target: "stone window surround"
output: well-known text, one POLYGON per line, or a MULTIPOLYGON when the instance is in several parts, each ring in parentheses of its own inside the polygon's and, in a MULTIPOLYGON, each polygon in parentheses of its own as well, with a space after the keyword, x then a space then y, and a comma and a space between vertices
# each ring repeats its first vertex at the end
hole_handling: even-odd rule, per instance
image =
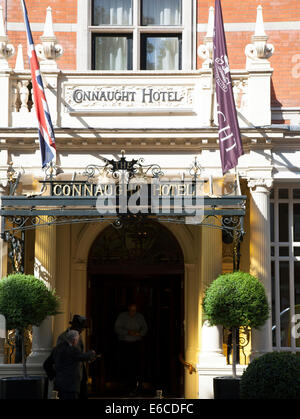
POLYGON ((298 242, 294 242, 293 235, 293 203, 300 203, 300 199, 293 199, 293 189, 299 189, 299 184, 276 183, 273 188, 274 197, 270 198, 270 203, 274 205, 274 241, 270 243, 274 250, 274 254, 271 257, 271 262, 274 263, 274 294, 273 299, 275 302, 275 306, 274 310, 275 318, 272 318, 272 325, 276 324, 276 341, 274 349, 295 352, 300 352, 300 347, 298 347, 294 338, 291 333, 291 346, 282 346, 280 340, 280 289, 279 266, 279 261, 285 261, 289 263, 289 293, 290 305, 293 314, 295 309, 294 266, 294 262, 300 260, 300 257, 294 255, 293 248, 298 245, 298 242), (278 207, 279 203, 284 203, 288 204, 289 218, 288 222, 289 234, 289 242, 279 242, 279 231, 278 227, 279 219, 278 207), (279 246, 289 248, 289 256, 279 256, 279 246), (278 193, 279 188, 288 190, 288 198, 279 198, 278 193))
MULTIPOLYGON (((183 9, 182 24, 179 28, 169 27, 160 27, 138 26, 139 8, 140 0, 133 0, 133 9, 134 13, 133 20, 134 25, 130 27, 127 26, 119 29, 120 33, 124 32, 129 33, 130 30, 133 35, 133 71, 140 71, 140 35, 143 33, 173 33, 177 32, 182 34, 182 71, 188 71, 196 68, 196 0, 183 0, 183 9)), ((109 30, 108 26, 95 27, 91 26, 92 2, 85 0, 78 0, 77 6, 81 13, 78 13, 77 34, 77 70, 82 71, 91 70, 92 66, 92 33, 107 33, 109 30)), ((116 27, 112 27, 111 31, 116 32, 116 27)))

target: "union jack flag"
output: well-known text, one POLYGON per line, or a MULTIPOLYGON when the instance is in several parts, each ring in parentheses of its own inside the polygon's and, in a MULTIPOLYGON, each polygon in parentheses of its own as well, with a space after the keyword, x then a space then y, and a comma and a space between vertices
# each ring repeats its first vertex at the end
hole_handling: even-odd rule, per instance
POLYGON ((31 72, 32 80, 32 87, 37 118, 38 120, 38 125, 40 148, 43 168, 49 163, 56 160, 56 151, 54 131, 48 106, 44 90, 39 64, 36 53, 28 17, 26 5, 24 0, 21 0, 27 34, 28 48, 28 53, 31 72))

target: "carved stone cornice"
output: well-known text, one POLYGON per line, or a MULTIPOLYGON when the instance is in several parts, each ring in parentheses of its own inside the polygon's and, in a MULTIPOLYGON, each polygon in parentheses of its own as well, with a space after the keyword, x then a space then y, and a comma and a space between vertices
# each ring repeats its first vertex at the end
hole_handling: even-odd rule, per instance
POLYGON ((263 192, 268 193, 272 189, 274 181, 274 179, 270 177, 271 178, 266 178, 260 177, 262 178, 248 178, 247 181, 248 187, 250 188, 251 192, 263 192))

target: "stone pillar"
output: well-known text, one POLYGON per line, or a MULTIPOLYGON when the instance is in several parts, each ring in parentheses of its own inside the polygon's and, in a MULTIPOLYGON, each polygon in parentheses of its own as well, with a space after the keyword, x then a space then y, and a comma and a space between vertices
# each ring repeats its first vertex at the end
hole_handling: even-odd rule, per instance
POLYGON ((3 364, 4 362, 4 344, 6 336, 6 320, 4 316, 0 314, 0 364, 3 364))
MULTIPOLYGON (((185 338, 185 360, 193 365, 196 364, 199 353, 199 339, 200 321, 199 302, 200 286, 199 275, 197 275, 196 266, 195 264, 185 264, 185 316, 184 320, 185 338)), ((191 374, 185 369, 185 397, 189 399, 197 397, 197 378, 196 374, 191 374)))
MULTIPOLYGON (((50 289, 55 288, 56 256, 56 226, 52 225, 53 226, 37 227, 36 229, 35 246, 35 254, 34 275, 38 278, 42 279, 50 289)), ((42 363, 50 353, 53 345, 52 324, 52 317, 47 317, 39 327, 33 327, 33 333, 32 352, 28 358, 28 363, 42 363)))
POLYGON ((6 339, 0 338, 0 364, 4 364, 5 360, 4 346, 5 340, 6 339))
POLYGON ((12 57, 15 52, 14 46, 8 43, 8 38, 6 34, 3 17, 3 9, 0 5, 0 81, 1 101, 0 126, 2 127, 6 127, 10 125, 10 80, 11 70, 7 60, 12 57))
POLYGON ((71 261, 70 260, 70 250, 71 240, 70 236, 71 228, 71 224, 57 226, 56 237, 57 247, 56 264, 56 284, 55 288, 60 300, 60 313, 54 317, 54 343, 56 343, 58 336, 69 326, 70 316, 70 289, 71 291, 70 281, 71 277, 70 272, 71 261))
POLYGON ((213 54, 213 42, 214 20, 214 8, 210 6, 208 20, 207 31, 206 35, 203 40, 203 44, 199 45, 197 53, 198 53, 199 58, 203 60, 202 67, 202 71, 200 75, 202 90, 198 93, 201 94, 201 102, 209 104, 212 106, 205 106, 202 111, 200 116, 201 120, 198 122, 204 126, 213 124, 215 106, 214 99, 213 76, 212 72, 213 54))
MULTIPOLYGON (((213 377, 220 375, 219 368, 226 368, 226 359, 223 353, 223 344, 222 327, 215 326, 211 327, 207 321, 204 321, 202 326, 201 341, 201 351, 198 360, 199 386, 199 399, 213 398, 213 377)), ((203 298, 205 290, 210 284, 215 279, 222 273, 222 230, 202 225, 201 268, 202 298, 203 298)), ((213 223, 215 222, 212 217, 209 222, 213 223)))
MULTIPOLYGON (((271 272, 270 249, 270 227, 269 204, 269 193, 274 181, 270 178, 264 179, 251 179, 247 182, 251 192, 250 211, 250 273, 260 279, 265 288, 268 301, 271 307, 271 272)), ((252 329, 252 348, 251 357, 252 359, 265 353, 272 351, 272 329, 271 316, 259 330, 252 329)))
POLYGON ((270 105, 271 91, 271 79, 273 70, 268 59, 274 54, 274 46, 267 43, 268 37, 265 32, 262 11, 262 6, 258 6, 257 11, 257 17, 256 21, 255 32, 252 38, 252 43, 247 45, 245 49, 245 53, 247 58, 246 63, 246 68, 249 74, 248 81, 248 91, 247 120, 253 125, 258 126, 271 125, 271 109, 270 105))
POLYGON ((47 9, 43 35, 41 37, 42 44, 36 45, 37 54, 40 59, 40 69, 43 75, 45 93, 50 112, 53 125, 55 126, 59 125, 60 121, 58 110, 58 102, 57 97, 58 85, 59 69, 56 61, 63 53, 63 49, 61 45, 57 43, 57 39, 54 32, 52 17, 52 10, 50 6, 47 9))
MULTIPOLYGON (((218 277, 222 272, 222 230, 203 225, 202 230, 202 245, 201 249, 202 255, 201 271, 202 289, 202 296, 204 296, 205 289, 210 285, 212 281, 218 277)), ((221 361, 224 366, 225 356, 223 356, 222 339, 222 328, 217 326, 211 327, 208 326, 208 322, 204 322, 202 328, 201 351, 199 359, 199 362, 207 361, 219 364, 221 361)), ((214 223, 213 217, 210 222, 214 223)))

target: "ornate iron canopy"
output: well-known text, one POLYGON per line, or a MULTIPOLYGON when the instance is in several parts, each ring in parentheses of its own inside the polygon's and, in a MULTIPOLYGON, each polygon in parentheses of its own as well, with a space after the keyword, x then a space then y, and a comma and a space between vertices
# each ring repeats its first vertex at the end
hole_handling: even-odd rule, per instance
POLYGON ((15 195, 21 176, 9 165, 7 195, 0 197, 0 211, 2 226, 2 238, 10 243, 11 251, 15 261, 19 260, 18 264, 13 262, 15 267, 21 266, 20 255, 25 231, 47 225, 57 225, 75 223, 102 222, 110 222, 115 228, 121 228, 125 223, 137 221, 141 222, 146 219, 154 219, 161 222, 208 226, 221 229, 230 237, 235 244, 235 259, 239 265, 239 246, 244 234, 243 220, 246 204, 246 196, 240 194, 237 178, 229 188, 229 193, 218 196, 213 195, 212 184, 208 193, 204 193, 203 185, 209 180, 200 179, 201 169, 196 160, 189 169, 189 178, 182 178, 175 180, 164 180, 162 171, 158 164, 145 165, 143 159, 133 159, 128 162, 122 150, 122 157, 118 160, 104 160, 104 164, 99 166, 89 165, 81 175, 81 180, 76 179, 76 173, 70 181, 60 181, 55 179, 59 169, 51 164, 46 170, 40 193, 26 196, 15 195), (17 233, 22 232, 22 237, 16 238, 17 233))

